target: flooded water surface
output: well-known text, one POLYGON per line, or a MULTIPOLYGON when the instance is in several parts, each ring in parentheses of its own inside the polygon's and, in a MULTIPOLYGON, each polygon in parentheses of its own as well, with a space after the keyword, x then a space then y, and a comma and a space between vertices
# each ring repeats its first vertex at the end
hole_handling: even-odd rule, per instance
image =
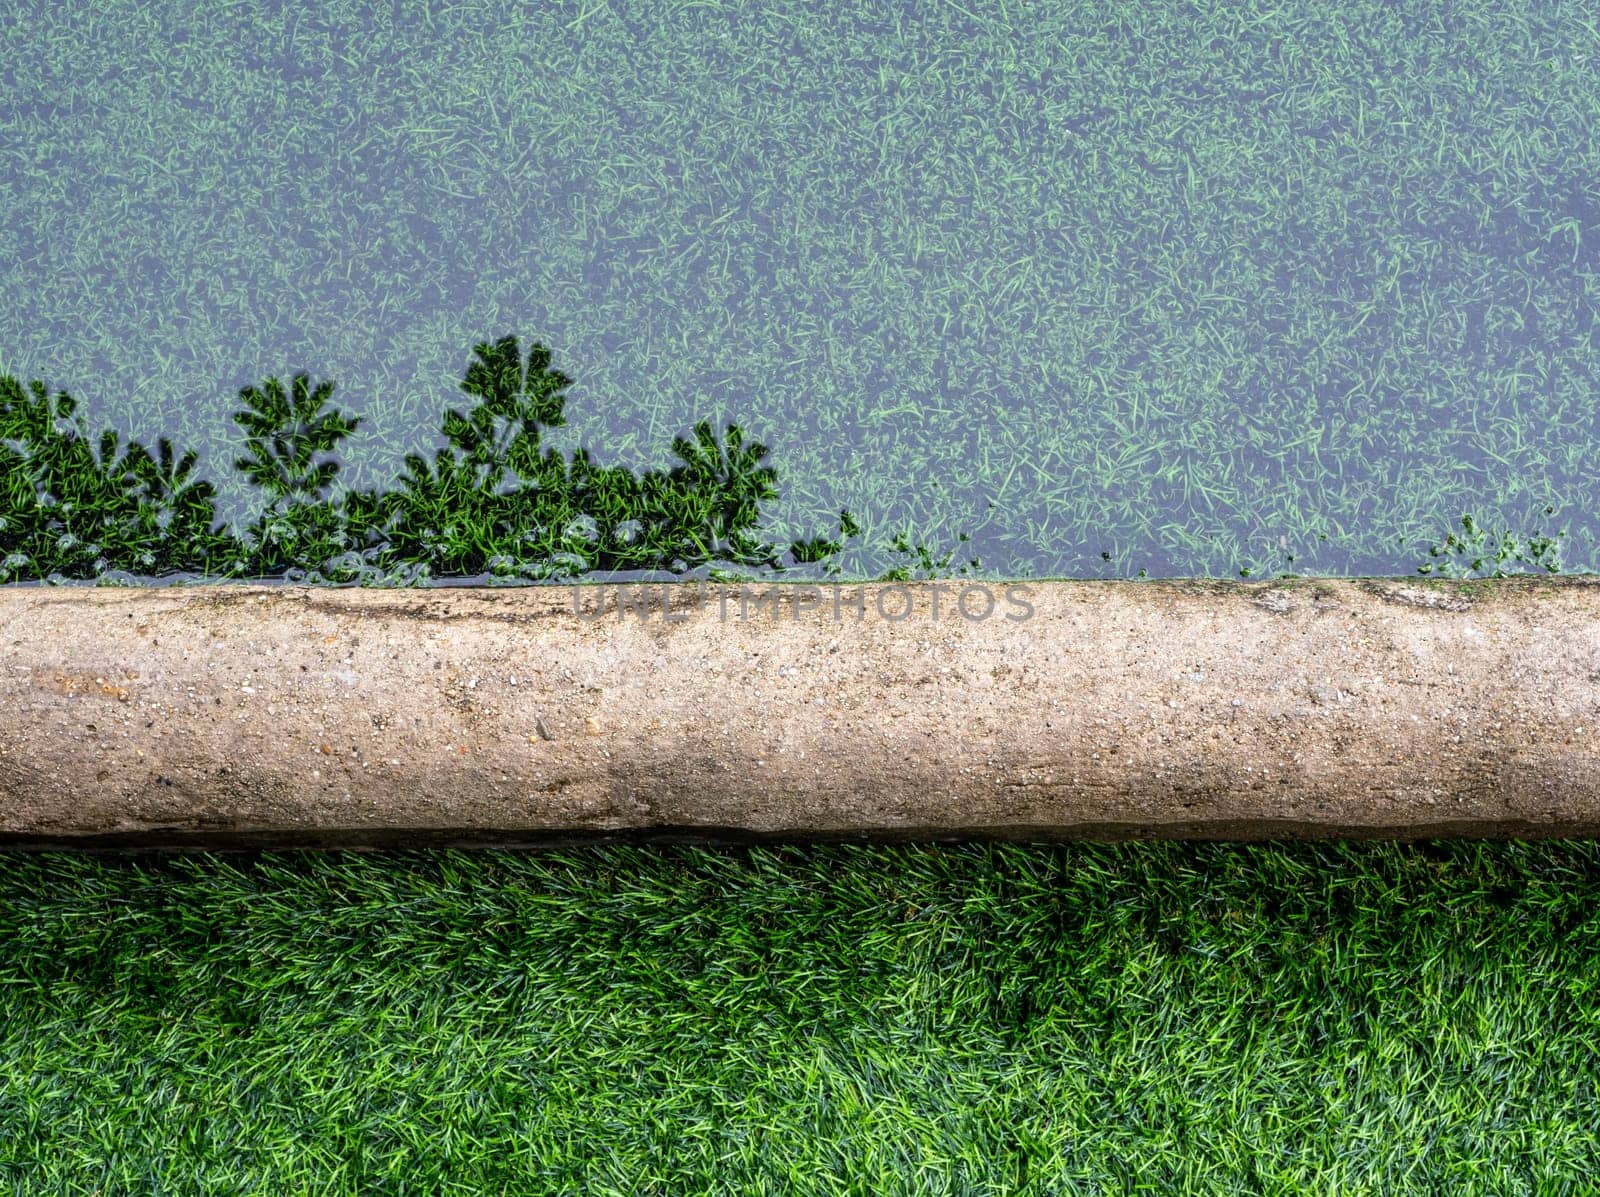
MULTIPOLYGON (((650 491, 663 513, 702 475, 729 485, 667 532, 694 566, 697 519, 717 525, 714 557, 759 564, 768 544, 796 571, 869 578, 897 568, 1015 577, 1411 573, 1470 517, 1464 560, 1509 533, 1528 565, 1593 571, 1600 321, 1600 41, 1580 6, 1528 4, 1234 6, 1073 4, 763 6, 591 0, 556 5, 57 5, 25 0, 0 15, 0 372, 71 393, 88 428, 194 451, 221 520, 252 527, 261 487, 233 463, 248 453, 239 391, 304 371, 359 423, 320 459, 343 461, 338 486, 384 488, 447 445, 445 412, 472 403, 462 385, 481 345, 543 346, 570 384, 537 449, 568 462, 582 448, 593 468, 539 510, 552 522, 650 491), (768 453, 740 464, 722 436, 729 423, 768 453), (697 466, 672 450, 676 436, 716 459, 697 466)), ((435 499, 493 481, 471 472, 426 478, 435 499)), ((623 568, 635 558, 578 554, 579 565, 623 568)), ((449 538, 415 509, 415 539, 449 538)))

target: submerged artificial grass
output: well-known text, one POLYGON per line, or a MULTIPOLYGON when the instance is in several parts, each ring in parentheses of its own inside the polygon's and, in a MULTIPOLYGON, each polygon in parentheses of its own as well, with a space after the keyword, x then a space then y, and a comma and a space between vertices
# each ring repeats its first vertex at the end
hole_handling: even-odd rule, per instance
MULTIPOLYGON (((910 529, 940 552, 965 544, 998 577, 1400 572, 1464 512, 1521 528, 1551 505, 1570 526, 1573 566, 1596 569, 1595 380, 1600 377, 1600 101, 1593 5, 1464 0, 1451 3, 993 4, 754 6, 716 0, 444 5, 419 16, 397 4, 117 3, 83 6, 24 0, 0 8, 0 371, 79 385, 94 423, 183 440, 219 478, 235 451, 227 396, 290 361, 329 370, 366 418, 347 459, 355 485, 384 484, 411 452, 431 452, 437 392, 457 374, 459 348, 487 329, 534 329, 583 381, 561 448, 592 443, 630 470, 669 465, 668 438, 702 418, 738 424, 772 450, 787 483, 760 530, 777 544, 824 531, 847 509, 864 530, 840 555, 846 575, 875 576, 894 533, 910 529)), ((217 495, 229 515, 250 504, 247 485, 232 478, 217 495)))
POLYGON ((601 847, 557 853, 128 857, 0 855, 0 1186, 18 1193, 990 1193, 1561 1193, 1585 1191, 1600 1164, 1600 844, 1548 843, 830 847, 743 850, 601 847))
MULTIPOLYGON (((677 466, 641 472, 598 464, 585 447, 570 456, 541 442, 565 423, 567 375, 551 367, 551 351, 535 341, 524 360, 515 335, 478 343, 460 389, 475 399, 466 411, 447 409, 440 424, 447 443, 429 460, 412 453, 391 489, 334 487, 342 466, 336 451, 364 420, 328 405, 336 385, 298 372, 287 390, 276 376, 239 391, 243 454, 232 465, 256 490, 256 505, 242 533, 217 518, 217 484, 195 472, 198 453, 159 437, 155 450, 108 427, 93 436, 72 394, 0 374, 0 584, 18 581, 138 583, 142 580, 277 578, 306 583, 417 584, 440 578, 512 583, 624 572, 737 579, 799 568, 838 577, 838 553, 862 530, 848 510, 839 512, 838 538, 816 535, 781 548, 756 537, 764 503, 778 498, 778 470, 767 461, 769 449, 730 423, 719 438, 707 420, 671 442, 677 466)), ((1525 538, 1480 526, 1469 513, 1417 569, 1457 576, 1503 575, 1522 565, 1559 573, 1564 530, 1525 538)), ((983 565, 975 556, 959 564, 900 533, 891 547, 912 560, 878 575, 881 581, 966 573, 983 565)))

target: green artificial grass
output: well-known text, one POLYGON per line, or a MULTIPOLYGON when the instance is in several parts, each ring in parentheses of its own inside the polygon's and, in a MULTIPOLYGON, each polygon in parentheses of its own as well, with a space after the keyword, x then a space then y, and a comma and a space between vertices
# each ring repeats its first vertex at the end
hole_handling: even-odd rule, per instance
POLYGON ((0 854, 0 1191, 19 1194, 203 1193, 964 1194, 1554 1194, 1591 1192, 1600 1161, 1600 844, 1549 842, 1432 844, 921 846, 726 849, 595 847, 557 852, 136 857, 0 854))
MULTIPOLYGON (((598 570, 829 570, 845 578, 1438 573, 1465 577, 1530 567, 1594 569, 1600 286, 1600 45, 1584 6, 1510 3, 931 5, 906 18, 869 3, 815 9, 686 3, 445 6, 418 18, 398 5, 22 4, 0 10, 0 375, 72 382, 82 406, 16 386, 0 393, 0 581, 276 576, 308 581, 538 580, 598 570), (565 427, 524 382, 441 427, 437 394, 482 329, 530 328, 585 380, 565 427), (253 386, 287 361, 326 365, 361 414, 333 419, 308 373, 253 386)), ((130 858, 0 855, 0 1193, 1588 1193, 1600 1168, 1600 847, 1565 844, 852 848, 130 858)))

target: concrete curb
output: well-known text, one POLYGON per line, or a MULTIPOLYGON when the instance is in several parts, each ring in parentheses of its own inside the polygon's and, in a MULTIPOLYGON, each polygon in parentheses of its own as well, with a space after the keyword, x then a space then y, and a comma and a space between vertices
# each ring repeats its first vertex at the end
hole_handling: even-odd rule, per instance
POLYGON ((0 587, 0 844, 16 847, 209 847, 552 843, 582 839, 953 838, 1592 835, 1600 828, 1600 577, 1445 583, 1398 579, 1109 582, 588 586, 403 590, 222 586, 143 589, 0 587))

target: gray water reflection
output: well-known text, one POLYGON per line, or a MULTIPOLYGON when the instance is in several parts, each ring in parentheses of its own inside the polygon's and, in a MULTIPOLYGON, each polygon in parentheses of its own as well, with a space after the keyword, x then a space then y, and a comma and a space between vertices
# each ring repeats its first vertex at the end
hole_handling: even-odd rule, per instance
POLYGON ((841 560, 860 575, 899 565, 892 534, 979 557, 988 572, 1041 575, 1273 572, 1403 573, 1466 512, 1520 531, 1554 504, 1570 568, 1593 568, 1600 235, 1600 98, 1592 34, 1574 9, 1463 4, 1426 16, 1399 6, 1288 4, 1249 22, 1189 5, 960 8, 860 4, 814 11, 650 4, 345 6, 319 11, 255 2, 203 13, 172 2, 81 11, 31 0, 0 13, 0 370, 73 392, 99 426, 195 446, 229 517, 244 518, 251 495, 227 470, 240 445, 230 418, 239 388, 301 369, 338 381, 340 402, 366 418, 342 476, 355 486, 387 486, 408 452, 431 453, 472 344, 507 334, 544 342, 577 382, 557 444, 640 470, 666 465, 670 440, 700 420, 739 424, 770 447, 781 485, 762 532, 780 543, 853 511, 865 530, 841 560))

